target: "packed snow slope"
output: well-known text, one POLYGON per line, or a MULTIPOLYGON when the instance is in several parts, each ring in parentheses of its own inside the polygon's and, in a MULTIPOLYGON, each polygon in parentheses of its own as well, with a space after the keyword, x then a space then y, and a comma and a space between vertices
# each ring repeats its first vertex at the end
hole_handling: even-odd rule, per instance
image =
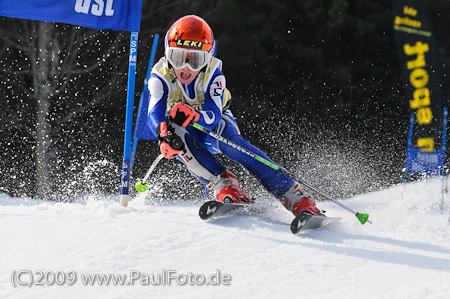
POLYGON ((260 215, 237 215, 208 222, 201 221, 198 215, 199 202, 184 201, 161 203, 153 203, 144 195, 134 199, 126 208, 120 206, 116 199, 98 198, 76 203, 53 203, 0 195, 0 298, 236 298, 450 298, 450 252, 449 197, 441 214, 440 180, 430 180, 407 185, 403 198, 401 185, 341 201, 355 210, 368 213, 373 224, 361 225, 353 215, 331 202, 319 202, 319 207, 326 210, 329 216, 343 217, 341 221, 320 230, 305 232, 298 236, 292 235, 288 226, 293 217, 275 200, 259 204, 260 215), (81 278, 96 274, 130 275, 139 273, 139 280, 119 286, 112 283, 87 285, 81 278), (155 277, 169 271, 172 278, 171 285, 161 285, 154 279, 153 284, 142 278, 155 277), (228 285, 197 285, 218 272, 228 285), (39 283, 50 284, 52 274, 59 274, 59 285, 35 285, 41 273, 51 273, 39 283), (68 273, 76 275, 77 280, 68 285, 69 278, 68 273), (19 284, 30 283, 31 275, 35 278, 32 287, 19 284))

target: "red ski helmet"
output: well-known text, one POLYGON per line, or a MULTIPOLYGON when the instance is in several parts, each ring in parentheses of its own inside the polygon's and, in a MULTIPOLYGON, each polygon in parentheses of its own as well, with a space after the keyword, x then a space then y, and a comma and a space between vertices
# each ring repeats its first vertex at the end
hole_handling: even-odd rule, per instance
POLYGON ((212 30, 206 21, 199 17, 194 15, 188 15, 177 20, 169 29, 165 37, 165 55, 171 65, 178 69, 187 66, 194 71, 201 70, 203 67, 208 66, 214 51, 214 38, 212 30))

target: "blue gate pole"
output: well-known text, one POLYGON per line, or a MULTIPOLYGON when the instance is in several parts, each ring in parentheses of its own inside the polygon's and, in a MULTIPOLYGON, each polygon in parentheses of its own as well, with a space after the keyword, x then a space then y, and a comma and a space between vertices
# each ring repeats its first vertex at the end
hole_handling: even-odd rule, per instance
POLYGON ((441 166, 440 170, 441 182, 441 191, 442 195, 441 200, 441 211, 443 211, 444 207, 445 190, 446 188, 445 183, 445 179, 444 177, 445 173, 444 169, 446 153, 446 144, 447 126, 448 112, 448 108, 444 106, 444 114, 443 127, 442 156, 441 166))
MULTIPOLYGON (((147 70, 147 75, 146 73, 144 88, 147 88, 148 82, 153 65, 157 47, 159 36, 159 34, 155 34, 153 41, 151 53, 149 63, 147 70)), ((133 168, 137 147, 138 141, 137 134, 137 130, 138 128, 136 123, 135 127, 133 141, 131 153, 130 168, 130 179, 133 168)), ((140 112, 141 104, 140 102, 138 113, 140 112)))
POLYGON ((410 123, 408 136, 407 147, 406 158, 404 175, 403 176, 403 183, 406 183, 407 177, 407 166, 409 158, 409 152, 411 145, 412 141, 412 137, 414 121, 415 116, 413 111, 410 117, 410 123))
POLYGON ((146 77, 146 81, 148 84, 148 80, 150 76, 152 67, 153 67, 154 59, 156 54, 157 46, 159 38, 159 34, 155 34, 152 46, 151 54, 148 67, 147 70, 146 77))
POLYGON ((414 112, 412 112, 410 117, 410 121, 408 137, 407 146, 406 158, 405 163, 405 167, 403 177, 402 200, 404 200, 405 186, 406 186, 408 169, 409 154, 412 141, 412 137, 414 121, 414 116, 415 118, 414 112))
POLYGON ((138 32, 132 32, 130 42, 130 53, 129 58, 128 79, 127 96, 126 111, 125 128, 124 139, 124 146, 122 170, 121 190, 120 203, 123 207, 128 205, 129 192, 130 173, 131 138, 132 134, 133 116, 134 97, 135 83, 135 78, 137 59, 138 32))

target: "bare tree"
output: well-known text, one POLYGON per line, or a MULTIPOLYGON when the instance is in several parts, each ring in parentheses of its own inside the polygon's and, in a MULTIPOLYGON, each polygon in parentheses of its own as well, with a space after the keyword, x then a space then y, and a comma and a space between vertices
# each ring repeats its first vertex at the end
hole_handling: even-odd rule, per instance
POLYGON ((102 82, 92 82, 90 86, 86 86, 86 79, 96 72, 106 63, 118 66, 112 69, 100 80, 112 82, 119 80, 124 76, 121 71, 126 70, 126 65, 116 64, 117 51, 125 52, 125 47, 120 43, 126 40, 121 33, 111 33, 109 39, 105 37, 103 32, 97 30, 53 23, 15 20, 7 22, 8 26, 3 26, 1 30, 1 40, 3 44, 0 51, 3 68, 1 76, 16 93, 20 92, 21 96, 25 97, 24 103, 31 102, 35 105, 27 105, 30 109, 28 116, 35 112, 35 128, 30 128, 28 124, 10 114, 9 118, 14 119, 10 124, 19 127, 25 127, 35 140, 36 197, 49 199, 54 196, 55 183, 54 179, 57 174, 56 155, 54 144, 62 124, 70 121, 78 115, 87 111, 110 96, 115 92, 114 88, 102 82), (82 88, 90 91, 82 92, 85 97, 76 96, 68 94, 68 89, 74 89, 77 94, 82 88))

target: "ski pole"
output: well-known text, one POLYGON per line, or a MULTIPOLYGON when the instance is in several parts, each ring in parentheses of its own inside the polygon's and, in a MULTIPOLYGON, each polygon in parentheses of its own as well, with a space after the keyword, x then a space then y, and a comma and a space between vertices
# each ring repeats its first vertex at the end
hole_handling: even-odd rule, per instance
POLYGON ((347 206, 336 200, 329 195, 325 193, 322 192, 313 186, 301 179, 294 178, 298 181, 298 182, 304 185, 310 189, 328 199, 355 215, 361 223, 363 225, 366 221, 367 222, 371 224, 373 223, 369 220, 368 221, 369 215, 367 214, 358 213, 347 206))
POLYGON ((145 184, 148 179, 150 175, 164 156, 161 154, 159 154, 157 158, 156 158, 147 172, 143 180, 141 181, 136 182, 135 187, 135 189, 139 192, 143 192, 147 190, 148 188, 149 187, 145 184))
POLYGON ((227 139, 223 137, 212 131, 205 128, 197 123, 193 122, 189 125, 224 143, 246 154, 260 162, 274 169, 291 177, 308 188, 314 191, 338 205, 343 208, 355 215, 361 224, 365 224, 367 222, 373 224, 369 219, 369 214, 365 214, 356 212, 350 208, 336 200, 330 196, 320 191, 308 183, 301 179, 295 178, 291 172, 280 166, 250 151, 227 139))

